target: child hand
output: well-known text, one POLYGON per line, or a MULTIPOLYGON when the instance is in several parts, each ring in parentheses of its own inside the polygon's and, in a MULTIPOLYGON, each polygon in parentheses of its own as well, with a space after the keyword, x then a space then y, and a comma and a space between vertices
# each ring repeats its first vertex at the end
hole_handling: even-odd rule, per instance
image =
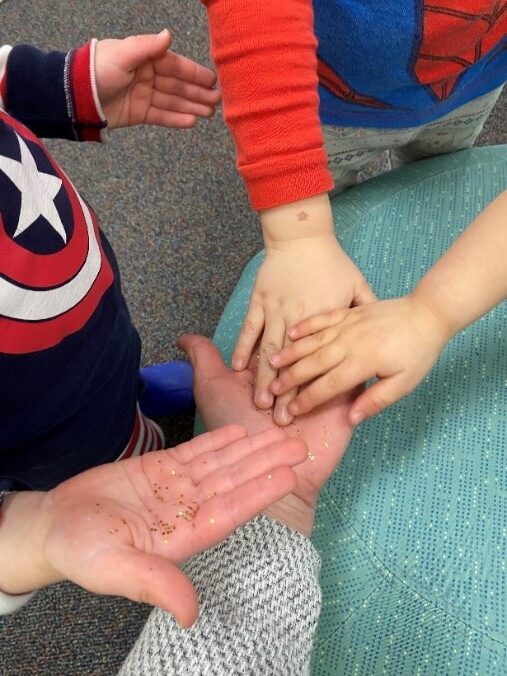
POLYGON ((217 544, 239 526, 294 489, 296 482, 295 473, 288 467, 306 460, 307 448, 302 440, 288 439, 281 430, 271 430, 248 437, 243 426, 231 425, 197 437, 174 448, 91 469, 67 481, 48 493, 17 493, 7 498, 0 536, 0 588, 5 592, 14 594, 45 585, 67 578, 96 593, 118 595, 155 605, 173 613, 182 626, 189 626, 197 617, 198 603, 193 585, 177 566, 191 556, 217 544))
MULTIPOLYGON (((301 319, 336 307, 348 308, 353 304, 372 302, 375 298, 362 274, 339 245, 332 230, 329 234, 284 242, 272 247, 266 247, 266 257, 258 272, 249 307, 233 356, 233 369, 240 370, 247 364, 256 343, 260 337, 259 361, 255 387, 254 400, 258 408, 267 409, 274 405, 273 418, 278 425, 288 425, 292 420, 292 412, 286 407, 298 391, 288 388, 276 392, 269 388, 279 368, 270 358, 291 342, 287 335, 287 330, 301 319), (275 404, 273 394, 277 395, 275 404)), ((294 380, 293 387, 298 386, 294 380)))
POLYGON ((98 96, 110 129, 141 124, 159 125, 167 127, 188 128, 194 125, 197 117, 211 117, 220 99, 220 93, 215 89, 216 77, 212 71, 172 51, 168 51, 171 41, 170 33, 165 30, 157 35, 145 35, 131 36, 122 40, 112 39, 102 40, 97 43, 95 58, 95 68, 98 96))
POLYGON ((288 335, 297 342, 271 357, 273 368, 285 368, 271 386, 272 392, 278 396, 306 383, 310 382, 289 405, 289 410, 294 416, 306 413, 337 395, 348 391, 374 377, 380 379, 360 395, 351 407, 349 418, 352 424, 357 424, 394 403, 414 389, 432 367, 451 334, 433 312, 415 296, 377 302, 346 310, 337 310, 304 320, 290 330, 288 335))

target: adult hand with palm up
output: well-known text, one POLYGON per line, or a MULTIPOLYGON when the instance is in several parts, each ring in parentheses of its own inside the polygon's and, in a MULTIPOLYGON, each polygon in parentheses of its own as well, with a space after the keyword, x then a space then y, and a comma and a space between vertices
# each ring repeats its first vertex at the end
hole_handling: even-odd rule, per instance
POLYGON ((197 437, 174 448, 94 468, 66 481, 49 492, 21 492, 8 495, 0 513, 0 590, 15 595, 65 579, 71 580, 95 593, 117 595, 153 604, 173 613, 181 625, 189 627, 197 617, 198 603, 194 587, 177 565, 193 555, 217 544, 241 525, 295 488, 296 478, 290 466, 304 460, 307 450, 303 441, 289 440, 281 430, 269 430, 249 437, 243 426, 231 425, 197 437))

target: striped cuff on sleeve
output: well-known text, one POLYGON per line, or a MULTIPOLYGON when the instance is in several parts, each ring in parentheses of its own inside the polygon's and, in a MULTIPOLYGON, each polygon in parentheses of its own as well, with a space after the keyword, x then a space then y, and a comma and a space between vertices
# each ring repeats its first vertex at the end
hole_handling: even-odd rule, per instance
POLYGON ((96 82, 95 65, 95 57, 97 41, 94 39, 85 45, 71 52, 67 55, 65 67, 65 79, 66 97, 69 115, 72 121, 77 140, 84 141, 105 141, 105 131, 107 123, 98 98, 96 82))
POLYGON ((53 137, 74 140, 103 140, 104 131, 107 125, 97 94, 95 75, 95 61, 96 41, 92 40, 85 45, 68 53, 54 52, 45 53, 29 45, 15 45, 6 55, 2 78, 0 82, 0 94, 5 111, 25 125, 39 137, 53 137))
POLYGON ((4 45, 0 47, 0 109, 5 110, 4 97, 4 91, 6 80, 5 75, 7 60, 12 48, 10 45, 4 45))

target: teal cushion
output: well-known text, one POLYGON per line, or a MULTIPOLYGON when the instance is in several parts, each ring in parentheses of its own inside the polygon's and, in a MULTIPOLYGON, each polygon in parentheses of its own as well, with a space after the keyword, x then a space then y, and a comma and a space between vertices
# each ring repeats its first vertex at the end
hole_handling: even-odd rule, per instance
MULTIPOLYGON (((344 459, 321 493, 313 539, 322 556, 323 609, 314 647, 313 673, 340 676, 371 674, 506 674, 507 668, 507 306, 505 302, 452 340, 434 369, 412 395, 358 428, 344 459)), ((507 146, 471 150, 423 161, 358 186, 334 199, 333 208, 336 230, 344 248, 362 270, 380 298, 405 295, 481 209, 507 186, 507 146)), ((214 337, 225 358, 229 359, 244 316, 255 276, 263 256, 259 253, 246 268, 226 308, 214 337)))

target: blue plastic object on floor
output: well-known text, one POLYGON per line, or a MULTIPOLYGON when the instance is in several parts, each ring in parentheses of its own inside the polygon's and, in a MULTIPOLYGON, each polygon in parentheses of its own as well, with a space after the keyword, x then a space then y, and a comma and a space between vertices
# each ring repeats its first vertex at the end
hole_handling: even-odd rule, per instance
POLYGON ((140 376, 145 385, 139 400, 140 408, 145 415, 151 418, 157 418, 187 410, 194 405, 193 394, 193 371, 191 365, 184 361, 172 361, 148 366, 140 369, 140 376))

